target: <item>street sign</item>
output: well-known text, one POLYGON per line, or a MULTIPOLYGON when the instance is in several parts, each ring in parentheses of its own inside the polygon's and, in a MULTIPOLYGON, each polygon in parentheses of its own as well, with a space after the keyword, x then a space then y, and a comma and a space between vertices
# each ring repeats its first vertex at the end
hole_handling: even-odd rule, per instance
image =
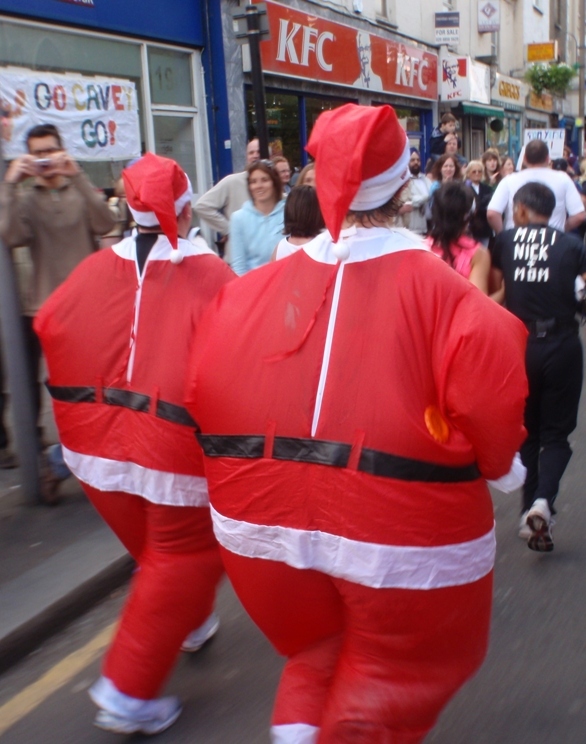
POLYGON ((549 42, 535 43, 531 43, 527 44, 527 53, 526 57, 528 62, 547 62, 556 60, 558 56, 558 48, 557 41, 547 41, 549 42))
MULTIPOLYGON (((247 44, 249 41, 249 22, 246 20, 250 13, 246 8, 251 6, 232 8, 231 14, 233 18, 233 26, 236 40, 238 44, 247 44)), ((253 6, 255 10, 254 14, 258 19, 259 26, 258 31, 261 40, 265 40, 270 38, 269 22, 267 12, 267 8, 265 3, 257 3, 253 6)))
POLYGON ((478 34, 498 32, 500 29, 500 0, 478 0, 478 34))
POLYGON ((439 12, 435 13, 435 40, 436 44, 441 44, 451 46, 459 44, 459 38, 460 16, 459 12, 451 12, 439 12))

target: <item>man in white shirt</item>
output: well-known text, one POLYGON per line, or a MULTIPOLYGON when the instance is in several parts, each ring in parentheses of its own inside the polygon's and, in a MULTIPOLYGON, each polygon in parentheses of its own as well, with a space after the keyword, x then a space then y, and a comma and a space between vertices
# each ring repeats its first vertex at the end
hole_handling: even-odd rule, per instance
MULTIPOLYGON (((228 239, 231 214, 240 209, 250 197, 248 186, 248 175, 246 169, 244 171, 226 176, 198 199, 194 207, 194 212, 212 228, 221 234, 221 238, 219 242, 223 243, 225 260, 230 264, 230 251, 228 239)), ((248 142, 246 150, 246 166, 260 159, 259 139, 255 139, 248 142)))
POLYGON ((541 140, 533 140, 525 147, 525 169, 504 178, 499 184, 487 208, 487 218, 490 225, 497 235, 503 230, 514 227, 513 214, 513 198, 518 189, 526 183, 535 182, 545 184, 553 191, 556 198, 556 205, 548 225, 560 230, 570 231, 582 223, 586 218, 586 213, 580 197, 572 181, 565 173, 553 170, 549 167, 550 159, 547 144, 541 140))

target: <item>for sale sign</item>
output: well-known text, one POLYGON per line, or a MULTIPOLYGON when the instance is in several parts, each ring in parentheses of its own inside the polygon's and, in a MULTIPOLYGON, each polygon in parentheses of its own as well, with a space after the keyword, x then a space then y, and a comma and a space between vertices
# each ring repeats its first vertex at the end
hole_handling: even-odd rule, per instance
POLYGON ((435 14, 435 40, 436 44, 452 46, 459 44, 459 38, 460 16, 459 12, 439 12, 435 14))

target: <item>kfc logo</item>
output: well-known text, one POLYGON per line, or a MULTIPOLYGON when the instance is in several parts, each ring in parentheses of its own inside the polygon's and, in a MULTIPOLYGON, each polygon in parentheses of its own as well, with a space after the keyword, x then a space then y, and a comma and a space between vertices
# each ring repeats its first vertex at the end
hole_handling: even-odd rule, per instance
POLYGON ((328 31, 318 33, 318 29, 292 22, 289 30, 290 20, 281 18, 279 28, 279 38, 277 60, 283 62, 290 61, 292 64, 309 67, 309 53, 314 53, 320 68, 327 72, 332 72, 333 65, 327 62, 324 55, 324 45, 326 41, 335 41, 334 34, 328 31))

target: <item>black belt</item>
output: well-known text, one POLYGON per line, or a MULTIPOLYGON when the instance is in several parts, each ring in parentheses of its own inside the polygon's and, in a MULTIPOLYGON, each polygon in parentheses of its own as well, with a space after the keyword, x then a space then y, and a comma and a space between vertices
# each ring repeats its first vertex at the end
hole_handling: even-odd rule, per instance
POLYGON ((562 333, 565 331, 571 330, 578 333, 578 322, 574 319, 566 320, 562 320, 554 318, 544 319, 528 321, 524 321, 531 337, 544 338, 562 333))
MULTIPOLYGON (((101 402, 110 405, 128 408, 135 411, 148 413, 151 409, 152 400, 151 396, 130 391, 113 388, 99 388, 88 386, 54 386, 47 383, 47 388, 52 398, 59 401, 71 403, 98 403, 98 389, 101 393, 101 402)), ((185 408, 162 400, 156 400, 154 415, 169 422, 186 426, 197 429, 197 424, 185 408)))
MULTIPOLYGON (((261 435, 257 436, 205 435, 198 432, 197 437, 206 456, 257 459, 269 456, 274 459, 347 468, 353 446, 349 444, 320 440, 283 437, 274 437, 271 452, 267 453, 267 438, 261 435)), ((480 478, 480 471, 475 463, 463 466, 447 466, 393 455, 370 449, 362 448, 355 470, 377 476, 409 481, 452 483, 472 481, 480 478)))

